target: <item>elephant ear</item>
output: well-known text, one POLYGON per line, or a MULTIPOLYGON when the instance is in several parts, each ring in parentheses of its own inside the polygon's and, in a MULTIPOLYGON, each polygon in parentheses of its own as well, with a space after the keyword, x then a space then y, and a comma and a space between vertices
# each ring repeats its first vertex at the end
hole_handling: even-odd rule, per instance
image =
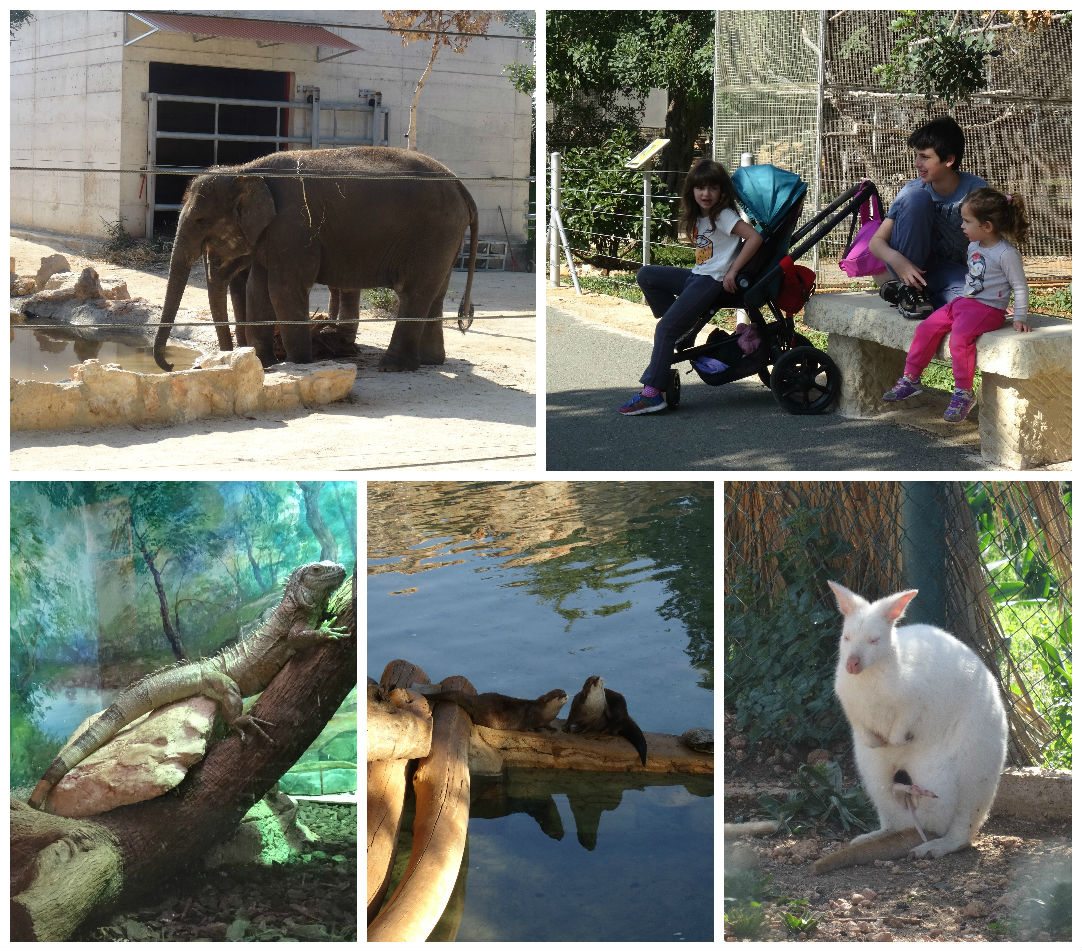
POLYGON ((249 244, 254 246, 260 235, 273 219, 276 212, 275 204, 271 193, 265 181, 259 176, 246 175, 237 177, 235 212, 237 222, 249 244))

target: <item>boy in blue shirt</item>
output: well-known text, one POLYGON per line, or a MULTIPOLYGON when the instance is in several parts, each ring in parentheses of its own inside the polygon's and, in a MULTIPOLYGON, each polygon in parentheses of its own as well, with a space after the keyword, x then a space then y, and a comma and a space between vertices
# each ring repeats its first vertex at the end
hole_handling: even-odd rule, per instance
POLYGON ((906 145, 915 150, 914 159, 918 178, 907 183, 899 192, 869 246, 873 254, 885 263, 895 279, 884 284, 880 294, 909 319, 922 319, 962 294, 965 288, 967 239, 961 229, 961 204, 970 192, 988 184, 984 179, 959 169, 964 153, 964 132, 953 118, 945 115, 925 123, 910 135, 906 145))

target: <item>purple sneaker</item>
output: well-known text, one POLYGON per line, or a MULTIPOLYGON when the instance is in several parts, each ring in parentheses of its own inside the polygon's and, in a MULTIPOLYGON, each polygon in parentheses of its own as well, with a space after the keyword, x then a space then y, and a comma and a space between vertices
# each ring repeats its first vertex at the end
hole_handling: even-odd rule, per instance
POLYGON ((897 402, 918 394, 923 391, 920 386, 903 375, 890 390, 883 395, 882 400, 889 402, 897 402))
POLYGON ((976 402, 973 391, 956 388, 949 405, 944 414, 944 420, 954 423, 962 422, 966 419, 976 402))
POLYGON ((666 402, 664 396, 649 397, 640 392, 633 396, 630 400, 619 408, 618 412, 623 415, 628 416, 657 412, 666 409, 666 402))

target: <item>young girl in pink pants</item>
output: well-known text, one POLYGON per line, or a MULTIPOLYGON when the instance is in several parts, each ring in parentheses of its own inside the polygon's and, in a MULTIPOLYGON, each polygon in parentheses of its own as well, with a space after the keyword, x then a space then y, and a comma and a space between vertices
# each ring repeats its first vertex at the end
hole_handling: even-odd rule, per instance
POLYGON ((976 342, 980 335, 1003 326, 1007 304, 1014 293, 1013 327, 1015 331, 1028 332, 1028 290, 1021 257, 1015 246, 1023 243, 1029 231, 1023 200, 1018 195, 1005 195, 990 188, 978 188, 970 193, 961 206, 962 230, 970 242, 967 252, 968 271, 963 294, 932 313, 918 326, 907 355, 903 377, 882 397, 887 402, 901 401, 921 392, 919 381, 922 373, 932 359, 943 336, 948 333, 955 389, 944 419, 950 422, 962 422, 975 404, 973 385, 976 361, 976 342))

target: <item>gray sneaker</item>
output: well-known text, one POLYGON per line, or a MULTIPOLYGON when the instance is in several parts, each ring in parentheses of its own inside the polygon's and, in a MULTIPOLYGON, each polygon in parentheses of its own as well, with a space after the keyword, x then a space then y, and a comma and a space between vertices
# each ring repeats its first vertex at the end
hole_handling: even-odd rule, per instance
POLYGON ((903 285, 898 292, 898 308, 903 317, 909 320, 923 320, 933 312, 934 308, 923 292, 914 288, 903 285))

